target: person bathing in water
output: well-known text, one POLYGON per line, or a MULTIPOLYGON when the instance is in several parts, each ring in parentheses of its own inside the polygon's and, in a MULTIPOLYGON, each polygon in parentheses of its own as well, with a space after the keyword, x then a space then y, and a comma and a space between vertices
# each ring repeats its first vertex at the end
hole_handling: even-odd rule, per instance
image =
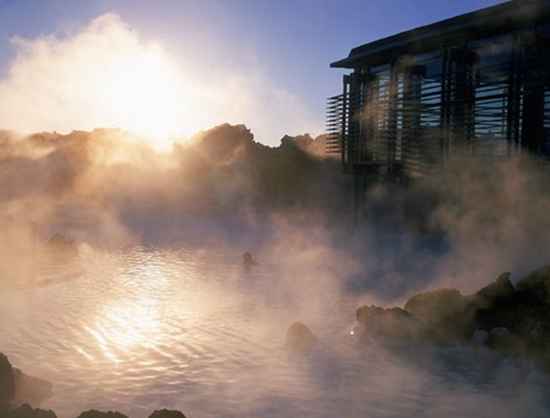
POLYGON ((243 255, 243 266, 248 270, 252 267, 257 265, 258 264, 255 260, 251 253, 247 251, 243 255))

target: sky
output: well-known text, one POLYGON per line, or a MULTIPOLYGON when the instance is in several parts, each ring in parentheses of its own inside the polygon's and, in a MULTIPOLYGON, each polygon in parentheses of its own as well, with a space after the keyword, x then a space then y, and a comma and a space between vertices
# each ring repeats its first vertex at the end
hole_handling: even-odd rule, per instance
POLYGON ((165 136, 189 136, 195 131, 223 122, 244 123, 253 131, 257 140, 269 145, 278 145, 283 134, 323 133, 326 97, 340 93, 342 71, 328 68, 330 63, 346 56, 352 47, 422 25, 499 3, 494 0, 167 0, 0 0, 0 129, 23 131, 90 129, 97 127, 118 127, 149 135, 156 132, 165 136))

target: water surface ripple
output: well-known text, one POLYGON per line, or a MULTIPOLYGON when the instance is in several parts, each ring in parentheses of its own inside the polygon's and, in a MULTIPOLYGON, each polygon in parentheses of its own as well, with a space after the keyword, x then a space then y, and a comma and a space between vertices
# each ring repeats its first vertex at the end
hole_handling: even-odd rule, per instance
MULTIPOLYGON (((76 417, 80 411, 91 408, 115 409, 137 418, 145 417, 154 409, 165 407, 180 409, 193 418, 224 417, 395 417, 547 416, 550 412, 547 378, 527 364, 464 348, 403 348, 391 351, 374 346, 358 350, 347 333, 355 306, 355 300, 321 300, 320 305, 326 307, 325 315, 302 309, 290 290, 278 285, 279 273, 267 263, 249 274, 242 271, 237 254, 185 250, 167 251, 135 248, 128 251, 106 254, 88 250, 81 253, 77 268, 70 264, 44 266, 38 279, 42 286, 6 291, 0 309, 0 351, 5 352, 13 363, 30 373, 47 379, 55 383, 55 395, 41 406, 54 409, 61 418, 76 417), (286 328, 296 319, 305 320, 321 338, 321 347, 309 357, 297 359, 288 356, 283 347, 286 328)), ((308 299, 325 298, 311 289, 308 299)))

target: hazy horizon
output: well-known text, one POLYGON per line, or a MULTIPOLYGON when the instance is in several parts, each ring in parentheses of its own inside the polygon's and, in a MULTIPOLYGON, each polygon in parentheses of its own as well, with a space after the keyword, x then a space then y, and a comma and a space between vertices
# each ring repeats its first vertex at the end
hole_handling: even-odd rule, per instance
POLYGON ((233 2, 201 2, 201 7, 192 2, 163 1, 154 7, 146 2, 109 1, 97 0, 84 3, 51 0, 40 2, 2 0, 0 6, 0 128, 27 132, 89 130, 99 127, 119 128, 154 137, 164 148, 170 137, 186 136, 222 123, 245 124, 254 131, 259 142, 274 146, 282 136, 309 133, 315 136, 324 131, 325 99, 340 91, 342 72, 329 68, 329 63, 346 56, 352 47, 396 32, 497 3, 491 0, 472 0, 453 5, 424 0, 422 7, 412 7, 406 2, 365 5, 352 0, 347 7, 339 7, 340 2, 327 1, 320 5, 309 2, 233 2), (409 13, 395 13, 405 9, 409 13))

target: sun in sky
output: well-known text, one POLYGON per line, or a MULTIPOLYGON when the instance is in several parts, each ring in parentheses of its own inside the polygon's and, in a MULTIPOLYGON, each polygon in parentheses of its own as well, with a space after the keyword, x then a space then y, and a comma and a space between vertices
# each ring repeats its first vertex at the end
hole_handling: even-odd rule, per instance
POLYGON ((72 32, 28 38, 12 37, 11 42, 16 53, 8 68, 7 75, 0 79, 0 128, 26 133, 41 131, 55 131, 65 133, 75 130, 92 130, 96 128, 119 128, 137 135, 161 151, 170 148, 174 140, 188 137, 197 132, 224 123, 246 123, 260 139, 276 141, 287 133, 315 132, 320 123, 314 122, 298 97, 276 86, 256 69, 250 67, 245 73, 217 68, 204 68, 192 57, 176 53, 153 37, 145 38, 116 14, 108 13, 95 18, 72 32))

